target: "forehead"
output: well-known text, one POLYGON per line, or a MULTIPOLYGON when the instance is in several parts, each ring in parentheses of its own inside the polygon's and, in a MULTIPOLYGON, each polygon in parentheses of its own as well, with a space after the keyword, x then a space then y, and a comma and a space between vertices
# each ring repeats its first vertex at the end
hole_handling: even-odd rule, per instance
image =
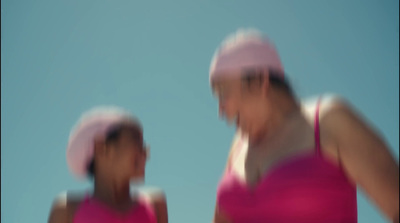
POLYGON ((139 138, 142 136, 142 129, 140 125, 140 124, 130 120, 124 120, 124 121, 117 123, 109 129, 109 130, 107 134, 108 137, 114 137, 120 134, 123 135, 127 134, 128 135, 135 136, 139 138))
POLYGON ((123 131, 120 133, 126 134, 132 136, 142 137, 142 131, 141 127, 138 126, 134 124, 129 123, 127 124, 126 124, 121 127, 121 131, 123 131))
POLYGON ((134 129, 126 128, 121 131, 120 138, 119 140, 122 141, 126 141, 124 142, 130 141, 128 142, 133 142, 141 144, 143 141, 143 139, 142 132, 138 131, 134 129))
POLYGON ((211 82, 211 86, 213 90, 214 91, 218 90, 222 88, 231 87, 233 87, 241 83, 241 76, 237 74, 234 74, 239 72, 241 71, 234 71, 232 72, 227 72, 217 78, 216 78, 211 82))

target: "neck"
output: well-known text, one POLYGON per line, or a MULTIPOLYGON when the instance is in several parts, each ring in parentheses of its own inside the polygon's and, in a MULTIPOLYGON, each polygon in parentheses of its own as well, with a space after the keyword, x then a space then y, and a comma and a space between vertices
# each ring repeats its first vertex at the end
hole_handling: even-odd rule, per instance
POLYGON ((95 197, 102 201, 111 205, 114 205, 123 204, 131 201, 130 188, 130 184, 129 180, 122 180, 110 179, 110 177, 102 176, 97 176, 95 177, 94 188, 94 197, 95 197))
POLYGON ((301 110, 299 105, 293 97, 287 95, 280 92, 271 92, 270 96, 266 105, 268 108, 270 118, 265 125, 265 126, 258 136, 259 137, 253 137, 253 141, 249 138, 250 145, 257 147, 258 145, 266 143, 270 144, 279 143, 288 133, 294 126, 297 122, 301 116, 301 110))

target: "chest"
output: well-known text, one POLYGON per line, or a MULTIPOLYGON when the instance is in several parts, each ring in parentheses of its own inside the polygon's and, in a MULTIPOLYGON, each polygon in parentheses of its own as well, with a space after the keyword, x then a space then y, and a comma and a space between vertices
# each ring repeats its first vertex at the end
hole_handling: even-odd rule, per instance
POLYGON ((232 158, 231 169, 232 173, 240 180, 252 188, 260 181, 262 177, 266 175, 276 166, 289 160, 294 157, 315 151, 315 146, 314 133, 311 127, 309 129, 306 125, 301 132, 293 133, 285 137, 287 139, 278 144, 264 144, 260 147, 256 148, 250 148, 247 140, 244 140, 236 145, 236 148, 233 148, 236 152, 232 158))
POLYGON ((150 208, 145 205, 141 204, 131 208, 132 209, 123 213, 113 210, 97 202, 91 202, 89 201, 82 204, 76 211, 73 221, 75 223, 90 223, 94 222, 99 223, 129 223, 133 222, 142 223, 155 223, 155 216, 153 212, 150 208))
MULTIPOLYGON (((266 175, 252 188, 241 180, 231 172, 227 173, 220 183, 218 191, 218 204, 234 222, 313 222, 339 222, 335 215, 340 214, 340 218, 349 218, 353 219, 356 206, 356 190, 349 182, 341 170, 337 166, 317 155, 311 152, 292 157, 272 167, 266 175)), ((352 221, 342 220, 345 222, 354 222, 352 221)))

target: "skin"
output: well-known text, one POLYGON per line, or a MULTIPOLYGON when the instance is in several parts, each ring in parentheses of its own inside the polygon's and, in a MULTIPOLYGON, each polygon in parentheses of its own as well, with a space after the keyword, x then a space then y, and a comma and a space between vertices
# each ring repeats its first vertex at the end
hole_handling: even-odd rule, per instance
MULTIPOLYGON (((316 103, 315 102, 301 104, 284 91, 270 85, 267 77, 249 85, 239 78, 213 80, 212 89, 219 102, 219 114, 229 122, 236 124, 238 131, 248 139, 248 147, 237 154, 238 146, 234 138, 228 159, 228 163, 236 174, 251 188, 257 185, 261 177, 267 173, 271 166, 298 153, 308 152, 310 148, 314 148, 314 131, 313 126, 316 103)), ((399 167, 390 152, 388 147, 382 138, 361 116, 350 104, 337 97, 331 97, 322 101, 320 108, 320 127, 321 147, 323 155, 338 165, 342 165, 345 172, 351 181, 360 187, 378 207, 388 219, 394 222, 398 222, 399 210, 399 167)), ((229 217, 216 206, 215 210, 214 223, 229 223, 229 217)), ((263 70, 264 74, 268 76, 268 70, 263 70)))
MULTIPOLYGON (((129 130, 123 130, 120 137, 116 143, 111 143, 107 144, 103 138, 95 138, 95 154, 94 152, 96 174, 95 175, 93 197, 116 211, 123 213, 129 211, 137 205, 137 198, 130 193, 130 181, 133 179, 143 179, 145 172, 145 167, 147 155, 146 149, 132 137, 129 130)), ((51 223, 72 223, 76 212, 84 196, 70 193, 57 198, 53 204, 48 222, 51 223)), ((148 195, 144 197, 150 201, 154 208, 157 216, 158 223, 167 223, 168 221, 166 200, 164 196, 154 196, 148 195)))

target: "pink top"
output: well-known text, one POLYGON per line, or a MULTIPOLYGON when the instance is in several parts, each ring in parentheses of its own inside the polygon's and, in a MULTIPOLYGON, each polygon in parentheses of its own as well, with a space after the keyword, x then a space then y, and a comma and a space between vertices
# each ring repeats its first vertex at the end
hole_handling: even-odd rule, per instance
POLYGON ((315 143, 316 147, 313 152, 294 156, 273 166, 261 180, 253 189, 238 179, 230 167, 223 177, 219 185, 217 193, 217 206, 230 218, 233 223, 286 223, 290 222, 303 223, 357 223, 357 208, 356 187, 348 179, 340 166, 334 164, 322 156, 320 146, 319 123, 319 102, 318 104, 315 117, 315 143))
POLYGON ((150 204, 149 204, 143 200, 139 200, 138 204, 125 214, 118 213, 99 201, 92 197, 87 196, 80 206, 75 214, 74 218, 73 223, 157 223, 156 216, 153 209, 150 204))

